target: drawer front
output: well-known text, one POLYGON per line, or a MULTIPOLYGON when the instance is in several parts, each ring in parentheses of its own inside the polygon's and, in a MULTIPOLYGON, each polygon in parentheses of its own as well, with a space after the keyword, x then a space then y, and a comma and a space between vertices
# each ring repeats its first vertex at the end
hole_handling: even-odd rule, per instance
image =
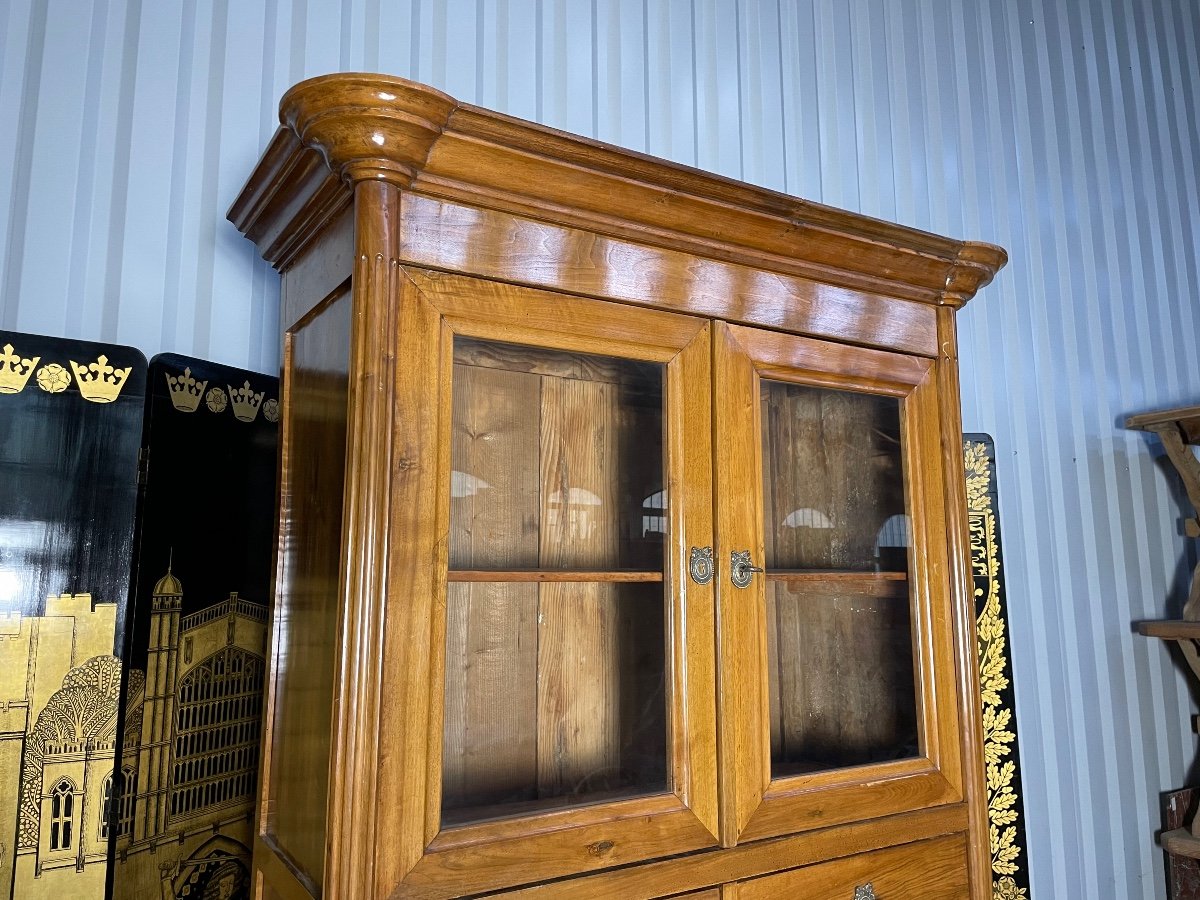
POLYGON ((739 900, 767 900, 771 898, 794 900, 961 900, 968 896, 966 836, 955 835, 857 855, 737 883, 733 896, 739 900))

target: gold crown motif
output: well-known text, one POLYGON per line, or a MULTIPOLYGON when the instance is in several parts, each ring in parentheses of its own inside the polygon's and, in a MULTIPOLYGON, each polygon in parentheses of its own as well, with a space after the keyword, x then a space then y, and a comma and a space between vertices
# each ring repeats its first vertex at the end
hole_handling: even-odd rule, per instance
POLYGON ((14 352, 12 344, 5 344, 0 355, 0 393, 15 394, 23 390, 41 357, 23 358, 14 352))
POLYGON ((236 388, 228 386, 230 399, 232 403, 234 416, 240 421, 247 422, 253 422, 256 417, 264 396, 266 392, 256 392, 250 388, 249 380, 246 380, 243 387, 236 388))
POLYGON ((129 375, 132 370, 132 366, 121 369, 116 369, 108 364, 108 357, 101 353, 96 362, 81 365, 73 360, 69 360, 81 394, 88 401, 100 403, 108 403, 116 400, 129 375))
POLYGON ((171 401, 175 409, 186 413, 195 412, 207 386, 207 380, 198 382, 190 373, 190 367, 186 367, 182 375, 174 376, 169 373, 165 373, 171 401))

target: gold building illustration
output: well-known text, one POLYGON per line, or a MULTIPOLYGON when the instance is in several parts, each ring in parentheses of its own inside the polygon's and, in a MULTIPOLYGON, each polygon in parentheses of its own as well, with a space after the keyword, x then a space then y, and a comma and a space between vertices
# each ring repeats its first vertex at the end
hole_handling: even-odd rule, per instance
POLYGON ((42 616, 26 616, 16 612, 0 615, 0 805, 0 820, 17 826, 0 840, 0 899, 36 900, 103 896, 108 842, 106 808, 112 795, 120 663, 113 653, 117 605, 94 600, 90 593, 50 596, 42 616))
POLYGON ((169 569, 153 589, 146 671, 131 670, 122 754, 123 789, 118 799, 114 898, 212 900, 249 896, 248 874, 261 725, 267 628, 265 607, 231 594, 223 601, 190 615, 182 616, 183 586, 169 569))

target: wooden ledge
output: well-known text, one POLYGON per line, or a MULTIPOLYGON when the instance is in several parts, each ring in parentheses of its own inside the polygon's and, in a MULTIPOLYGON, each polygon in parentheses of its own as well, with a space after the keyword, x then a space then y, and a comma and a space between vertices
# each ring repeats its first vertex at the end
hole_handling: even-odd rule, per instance
POLYGON ((806 278, 819 282, 939 305, 961 306, 1007 262, 1006 251, 990 244, 960 241, 829 207, 461 103, 439 91, 401 78, 362 74, 335 74, 300 82, 281 101, 281 128, 230 210, 229 217, 277 268, 284 268, 298 249, 297 228, 307 241, 324 217, 333 216, 349 202, 351 181, 377 177, 430 197, 535 220, 563 224, 623 240, 806 278), (269 202, 285 195, 290 202, 269 202))
POLYGON ((1162 428, 1174 425, 1179 428, 1186 443, 1200 443, 1200 405, 1148 412, 1128 417, 1125 423, 1126 428, 1136 430, 1156 431, 1162 428))
POLYGON ((1200 841, 1186 829, 1177 829, 1162 833, 1160 837, 1160 844, 1165 851, 1172 855, 1196 859, 1200 859, 1200 841))
POLYGON ((1200 621, 1174 620, 1160 620, 1158 621, 1145 621, 1137 623, 1137 628, 1140 634, 1147 636, 1156 637, 1166 640, 1200 640, 1200 621))

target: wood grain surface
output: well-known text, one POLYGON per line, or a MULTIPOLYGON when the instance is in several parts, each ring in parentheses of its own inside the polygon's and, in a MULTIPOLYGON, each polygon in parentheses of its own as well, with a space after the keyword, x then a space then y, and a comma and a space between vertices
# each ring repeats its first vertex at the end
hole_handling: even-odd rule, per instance
POLYGON ((966 861, 966 842, 963 836, 937 839, 859 855, 737 883, 734 889, 723 894, 739 900, 778 900, 782 898, 829 898, 833 900, 853 900, 856 890, 870 884, 875 900, 959 900, 967 894, 966 861))
MULTIPOLYGON (((916 841, 963 831, 966 821, 965 806, 956 805, 827 829, 744 844, 720 850, 704 851, 678 858, 514 890, 502 896, 564 900, 590 900, 597 897, 619 897, 623 900, 646 900, 661 897, 671 890, 683 891, 724 884, 724 892, 733 889, 738 881, 836 858, 843 858, 910 840, 916 841)), ((826 900, 820 895, 782 894, 788 900, 826 900)))
MULTIPOLYGON (((281 444, 279 547, 272 626, 273 652, 266 715, 260 828, 310 886, 320 885, 324 876, 328 789, 342 563, 340 517, 324 515, 323 510, 340 508, 344 489, 351 331, 351 297, 346 291, 335 294, 296 331, 288 336, 286 345, 281 444)), ((255 869, 266 865, 256 849, 255 869)))

